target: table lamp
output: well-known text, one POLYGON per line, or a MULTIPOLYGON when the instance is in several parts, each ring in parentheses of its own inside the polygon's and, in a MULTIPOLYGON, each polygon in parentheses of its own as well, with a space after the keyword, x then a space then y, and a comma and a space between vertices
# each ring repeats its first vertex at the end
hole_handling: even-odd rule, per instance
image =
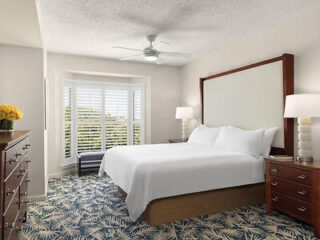
POLYGON ((191 107, 177 107, 176 110, 176 119, 182 119, 182 140, 186 139, 187 138, 188 130, 188 120, 193 118, 193 108, 191 107))
POLYGON ((311 118, 316 117, 320 117, 320 94, 296 94, 292 95, 287 95, 286 100, 284 118, 298 118, 298 152, 297 161, 309 162, 313 162, 312 144, 311 139, 311 118))

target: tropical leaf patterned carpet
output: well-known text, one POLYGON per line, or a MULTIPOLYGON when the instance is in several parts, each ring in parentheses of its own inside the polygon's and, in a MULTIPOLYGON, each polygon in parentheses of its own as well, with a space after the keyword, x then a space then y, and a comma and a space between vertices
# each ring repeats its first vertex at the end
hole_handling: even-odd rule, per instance
POLYGON ((79 240, 86 239, 166 239, 172 240, 177 239, 279 239, 299 239, 303 240, 314 239, 312 226, 308 225, 278 213, 271 217, 265 215, 265 206, 261 204, 216 214, 204 216, 154 227, 150 227, 141 219, 134 223, 129 218, 124 200, 109 177, 99 178, 95 176, 69 176, 61 178, 57 178, 49 180, 48 201, 28 204, 28 220, 22 227, 19 239, 51 239, 75 239, 79 240))

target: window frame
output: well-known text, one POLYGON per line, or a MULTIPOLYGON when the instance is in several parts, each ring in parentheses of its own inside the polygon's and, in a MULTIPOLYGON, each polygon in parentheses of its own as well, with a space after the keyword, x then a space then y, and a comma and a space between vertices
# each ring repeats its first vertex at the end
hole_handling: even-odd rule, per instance
MULTIPOLYGON (((141 91, 141 119, 139 123, 141 124, 141 130, 140 145, 145 144, 146 135, 145 132, 146 128, 145 124, 146 120, 146 103, 145 99, 146 93, 146 87, 145 82, 132 82, 124 83, 108 82, 98 81, 82 80, 66 79, 62 79, 61 84, 61 109, 60 113, 61 125, 60 130, 61 128, 61 157, 60 166, 65 166, 77 163, 78 147, 78 142, 77 133, 78 129, 77 112, 77 98, 76 93, 79 86, 83 87, 94 88, 100 87, 102 90, 102 119, 105 119, 106 114, 105 107, 105 89, 128 89, 128 100, 127 141, 127 145, 133 145, 134 141, 134 134, 133 130, 135 122, 134 117, 133 94, 136 89, 141 91), (66 86, 71 88, 71 139, 70 143, 71 145, 71 154, 70 158, 65 158, 65 115, 64 90, 66 86)), ((102 134, 101 145, 101 149, 96 151, 106 151, 105 130, 106 121, 101 120, 102 126, 101 130, 102 134)), ((115 123, 122 121, 114 121, 115 123)))

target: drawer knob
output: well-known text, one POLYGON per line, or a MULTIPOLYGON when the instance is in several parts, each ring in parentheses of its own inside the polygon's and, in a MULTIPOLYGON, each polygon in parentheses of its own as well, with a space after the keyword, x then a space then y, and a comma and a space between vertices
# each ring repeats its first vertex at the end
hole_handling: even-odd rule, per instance
POLYGON ((15 156, 18 157, 23 155, 20 153, 16 153, 15 156))
POLYGON ((19 160, 15 159, 10 159, 9 162, 10 164, 15 163, 19 160))
POLYGON ((25 162, 28 164, 29 163, 31 163, 31 160, 26 160, 25 162))
POLYGON ((29 147, 31 146, 31 144, 27 144, 24 146, 29 147))
POLYGON ((270 170, 274 173, 277 173, 278 171, 278 169, 274 168, 273 168, 270 170))
POLYGON ((24 145, 23 150, 25 150, 29 149, 30 145, 31 144, 25 144, 25 147, 24 145))
POLYGON ((306 177, 306 176, 302 174, 303 175, 299 175, 298 178, 301 179, 305 179, 306 177))
POLYGON ((275 202, 278 201, 278 197, 275 197, 271 199, 275 202))
POLYGON ((11 229, 15 226, 12 224, 6 223, 4 229, 5 227, 5 230, 11 229))
POLYGON ((32 181, 29 179, 28 179, 24 181, 27 182, 27 183, 32 181))
POLYGON ((19 173, 18 175, 17 173, 17 178, 24 176, 24 174, 23 173, 19 173))
POLYGON ((278 185, 278 182, 272 182, 271 185, 276 186, 278 185))
POLYGON ((20 196, 26 196, 27 194, 27 192, 23 192, 25 193, 20 193, 20 196))
POLYGON ((11 195, 9 194, 14 194, 16 190, 14 189, 12 190, 8 189, 8 191, 6 193, 7 196, 11 195))
POLYGON ((306 195, 306 191, 304 190, 300 191, 297 192, 301 195, 306 195))
POLYGON ((306 208, 304 207, 300 207, 302 208, 297 208, 299 211, 304 212, 306 211, 306 208))

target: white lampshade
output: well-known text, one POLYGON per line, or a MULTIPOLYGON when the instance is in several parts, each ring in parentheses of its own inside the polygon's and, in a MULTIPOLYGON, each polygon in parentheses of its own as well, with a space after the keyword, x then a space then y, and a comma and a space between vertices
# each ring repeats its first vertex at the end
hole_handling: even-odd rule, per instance
POLYGON ((191 107, 177 107, 176 110, 176 119, 189 119, 193 118, 193 108, 191 107))
POLYGON ((293 94, 295 95, 290 95, 286 96, 286 100, 284 117, 287 118, 303 118, 320 117, 320 94, 293 94))

